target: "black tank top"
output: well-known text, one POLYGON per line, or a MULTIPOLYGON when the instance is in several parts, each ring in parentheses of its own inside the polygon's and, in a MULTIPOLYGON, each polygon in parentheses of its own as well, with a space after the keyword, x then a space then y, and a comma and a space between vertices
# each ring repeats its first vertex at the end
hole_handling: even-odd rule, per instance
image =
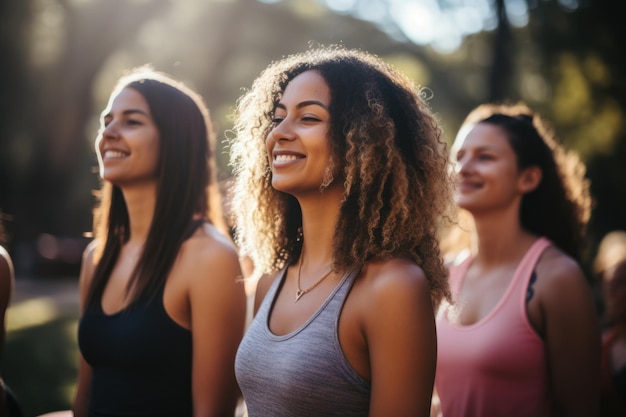
POLYGON ((81 353, 92 368, 92 378, 89 411, 89 417, 142 416, 149 417, 183 417, 192 415, 192 341, 191 332, 174 322, 167 313, 163 305, 163 285, 150 301, 139 302, 120 312, 110 315, 104 314, 100 302, 85 311, 80 321, 78 331, 78 342, 81 353))

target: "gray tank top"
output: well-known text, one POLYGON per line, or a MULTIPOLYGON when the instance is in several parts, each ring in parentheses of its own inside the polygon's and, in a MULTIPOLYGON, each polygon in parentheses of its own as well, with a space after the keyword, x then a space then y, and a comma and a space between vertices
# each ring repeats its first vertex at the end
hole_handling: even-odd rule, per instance
POLYGON ((368 415, 371 386, 369 382, 363 378, 354 370, 345 357, 340 346, 338 336, 338 319, 348 293, 356 277, 356 273, 347 273, 321 306, 300 328, 289 334, 280 336, 274 335, 269 328, 269 313, 285 277, 286 269, 280 272, 271 286, 238 349, 235 366, 236 375, 250 417, 319 417, 326 416, 359 417, 368 415))

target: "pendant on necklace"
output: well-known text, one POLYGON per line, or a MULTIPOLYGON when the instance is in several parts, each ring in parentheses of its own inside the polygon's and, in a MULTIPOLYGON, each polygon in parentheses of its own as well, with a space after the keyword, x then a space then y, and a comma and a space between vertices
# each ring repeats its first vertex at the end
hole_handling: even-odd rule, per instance
POLYGON ((296 297, 294 302, 297 302, 305 293, 305 291, 303 290, 297 290, 296 293, 296 297))

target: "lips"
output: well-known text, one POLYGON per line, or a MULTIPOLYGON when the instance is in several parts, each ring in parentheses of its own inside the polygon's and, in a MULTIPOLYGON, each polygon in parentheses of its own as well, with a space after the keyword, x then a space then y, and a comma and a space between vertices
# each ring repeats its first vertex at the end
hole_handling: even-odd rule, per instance
POLYGON ((467 181, 462 181, 457 183, 457 189, 461 192, 468 192, 477 190, 482 188, 482 183, 467 181))

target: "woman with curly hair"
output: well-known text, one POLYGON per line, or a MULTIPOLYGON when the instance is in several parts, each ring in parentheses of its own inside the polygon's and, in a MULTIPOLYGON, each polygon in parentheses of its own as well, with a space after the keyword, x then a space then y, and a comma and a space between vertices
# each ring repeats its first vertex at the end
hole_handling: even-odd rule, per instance
POLYGON ((420 90, 405 76, 370 53, 329 46, 290 56, 270 65, 253 84, 252 89, 240 99, 231 152, 236 175, 233 205, 235 212, 236 236, 243 253, 250 256, 261 277, 255 294, 255 317, 237 353, 236 374, 250 416, 428 416, 435 373, 436 349, 434 306, 448 296, 447 273, 438 248, 437 232, 440 218, 449 208, 451 189, 445 146, 437 122, 420 96, 420 90))
POLYGON ((438 351, 436 386, 443 416, 597 416, 598 402, 600 343, 599 322, 591 291, 580 267, 583 233, 590 213, 590 201, 584 167, 575 154, 565 151, 545 129, 539 117, 524 105, 481 105, 468 115, 453 145, 452 154, 456 162, 456 204, 463 212, 469 214, 469 245, 451 262, 450 283, 454 304, 443 304, 437 317, 438 351))
POLYGON ((118 81, 101 116, 101 125, 95 144, 103 186, 99 195, 101 201, 94 214, 95 239, 85 251, 80 277, 81 313, 78 331, 78 341, 81 353, 78 383, 73 409, 75 417, 92 416, 233 416, 239 395, 234 373, 234 357, 244 331, 246 303, 237 251, 223 224, 217 189, 213 149, 214 139, 208 110, 199 95, 183 84, 162 73, 143 67, 127 73, 118 81))

